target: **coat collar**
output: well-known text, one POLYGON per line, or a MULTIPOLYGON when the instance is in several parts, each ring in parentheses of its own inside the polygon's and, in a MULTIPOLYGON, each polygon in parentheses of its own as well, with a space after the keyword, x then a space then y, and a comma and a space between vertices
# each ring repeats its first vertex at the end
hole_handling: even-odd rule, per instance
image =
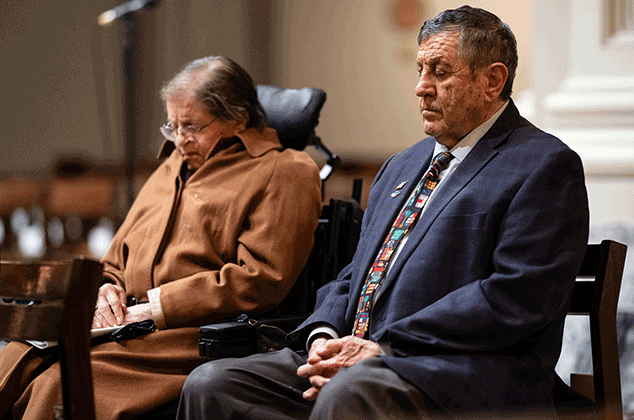
MULTIPOLYGON (((236 135, 233 139, 242 142, 248 154, 252 157, 258 157, 263 155, 269 151, 276 149, 281 150, 282 146, 274 129, 270 128, 265 128, 262 132, 254 128, 250 128, 236 135)), ((165 140, 158 154, 158 159, 164 159, 171 155, 176 148, 175 143, 169 140, 165 140)), ((220 141, 211 152, 210 156, 222 149, 235 141, 226 142, 220 141)))
MULTIPOLYGON (((209 161, 217 154, 222 154, 224 150, 228 153, 234 153, 244 149, 251 158, 256 158, 261 156, 272 150, 281 150, 282 148, 275 130, 270 128, 266 128, 262 131, 252 128, 246 130, 238 135, 231 138, 223 139, 215 146, 206 162, 191 177, 197 177, 209 170, 209 165, 214 163, 209 161)), ((166 140, 162 146, 158 156, 159 159, 166 159, 164 165, 170 179, 174 179, 181 180, 180 175, 183 162, 181 155, 177 152, 174 142, 166 140)))

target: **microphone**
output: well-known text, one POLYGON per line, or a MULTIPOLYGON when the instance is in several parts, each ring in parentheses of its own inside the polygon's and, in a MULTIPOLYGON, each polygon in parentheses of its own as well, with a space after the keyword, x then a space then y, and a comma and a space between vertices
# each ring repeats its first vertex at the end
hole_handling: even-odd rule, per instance
POLYGON ((132 0, 117 6, 107 11, 100 14, 98 18, 98 22, 100 26, 105 26, 113 22, 113 21, 131 13, 141 10, 145 8, 149 8, 155 6, 158 0, 132 0))

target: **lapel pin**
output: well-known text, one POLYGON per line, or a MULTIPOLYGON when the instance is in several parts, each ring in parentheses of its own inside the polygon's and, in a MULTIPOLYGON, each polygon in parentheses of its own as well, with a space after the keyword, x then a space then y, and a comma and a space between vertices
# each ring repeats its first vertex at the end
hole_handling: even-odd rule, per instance
POLYGON ((393 198, 399 195, 401 191, 400 190, 406 185, 408 181, 403 181, 396 187, 394 192, 391 195, 393 198))

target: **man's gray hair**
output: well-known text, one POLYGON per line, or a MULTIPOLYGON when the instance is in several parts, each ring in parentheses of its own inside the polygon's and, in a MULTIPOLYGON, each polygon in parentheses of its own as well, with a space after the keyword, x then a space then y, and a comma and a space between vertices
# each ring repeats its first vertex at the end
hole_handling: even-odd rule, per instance
POLYGON ((463 6, 459 8, 447 10, 442 12, 434 18, 425 22, 422 27, 418 36, 418 46, 433 36, 447 32, 456 32, 459 36, 459 54, 468 62, 472 75, 475 75, 476 71, 496 62, 502 62, 508 69, 508 77, 505 85, 501 93, 501 99, 506 100, 510 98, 518 62, 517 43, 514 35, 508 26, 495 15, 485 10, 468 6, 463 6))

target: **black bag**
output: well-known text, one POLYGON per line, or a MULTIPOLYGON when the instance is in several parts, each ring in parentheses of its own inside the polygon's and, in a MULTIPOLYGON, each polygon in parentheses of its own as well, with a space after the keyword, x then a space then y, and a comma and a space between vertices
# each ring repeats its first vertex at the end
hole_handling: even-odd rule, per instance
POLYGON ((219 358, 230 357, 241 357, 253 354, 273 351, 288 347, 296 349, 296 343, 287 340, 286 336, 305 319, 305 316, 299 316, 258 320, 253 319, 244 314, 239 316, 236 320, 206 325, 199 328, 200 333, 199 344, 199 354, 203 357, 219 358))

